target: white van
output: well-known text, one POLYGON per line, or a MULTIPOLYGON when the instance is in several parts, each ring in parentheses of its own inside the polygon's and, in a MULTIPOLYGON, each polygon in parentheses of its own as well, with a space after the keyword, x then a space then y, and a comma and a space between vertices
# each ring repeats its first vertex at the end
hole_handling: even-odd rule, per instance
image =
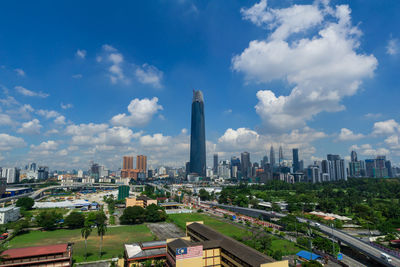
POLYGON ((384 259, 386 262, 391 263, 392 261, 391 257, 387 254, 385 253, 381 253, 381 259, 384 259))

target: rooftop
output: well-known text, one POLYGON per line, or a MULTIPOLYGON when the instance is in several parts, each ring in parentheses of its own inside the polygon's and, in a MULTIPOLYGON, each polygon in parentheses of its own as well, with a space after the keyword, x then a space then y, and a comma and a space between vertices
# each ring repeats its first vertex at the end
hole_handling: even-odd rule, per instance
POLYGON ((0 212, 5 212, 15 209, 21 209, 18 207, 11 206, 9 207, 0 208, 0 212))
POLYGON ((299 252, 296 255, 302 258, 309 260, 314 260, 320 258, 320 256, 311 252, 303 250, 299 252))
POLYGON ((1 255, 6 255, 7 259, 14 258, 21 258, 28 257, 45 255, 54 254, 58 254, 67 252, 69 244, 58 244, 56 245, 39 246, 33 247, 20 248, 8 249, 1 253, 1 255))
MULTIPOLYGON (((165 241, 154 241, 157 242, 164 242, 165 244, 164 246, 160 248, 142 249, 142 244, 138 243, 128 244, 124 244, 126 253, 128 259, 146 258, 150 258, 158 256, 165 256, 166 252, 165 245, 166 245, 165 241)), ((152 243, 150 242, 144 242, 147 243, 152 243)), ((155 245, 153 246, 157 246, 159 245, 155 245)), ((148 244, 147 245, 149 248, 148 244)))
POLYGON ((206 242, 202 242, 204 247, 208 246, 212 247, 217 245, 216 241, 220 241, 219 242, 220 247, 239 258, 243 261, 253 266, 259 266, 264 263, 275 262, 275 260, 261 253, 256 250, 245 245, 241 243, 236 240, 219 233, 207 226, 199 223, 193 223, 187 226, 187 228, 193 231, 198 233, 208 241, 206 242))

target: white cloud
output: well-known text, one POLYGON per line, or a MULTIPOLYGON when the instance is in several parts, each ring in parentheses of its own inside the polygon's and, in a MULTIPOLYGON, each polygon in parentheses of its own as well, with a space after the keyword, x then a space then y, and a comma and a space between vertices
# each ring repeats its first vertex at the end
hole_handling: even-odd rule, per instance
POLYGON ((398 39, 391 38, 388 42, 388 43, 386 47, 386 53, 393 56, 393 55, 397 55, 399 52, 399 43, 398 39))
POLYGON ((358 134, 352 133, 354 132, 346 128, 342 128, 338 136, 338 140, 341 141, 353 141, 358 140, 364 138, 364 135, 360 133, 358 134))
POLYGON ((44 134, 47 135, 58 134, 59 132, 59 130, 55 129, 51 129, 49 130, 44 134))
POLYGON ((135 74, 140 83, 147 84, 148 84, 156 88, 162 88, 161 81, 163 77, 163 72, 159 70, 154 66, 153 66, 146 63, 141 66, 142 67, 137 67, 135 74))
POLYGON ((97 145, 120 146, 125 146, 130 144, 131 140, 139 137, 138 133, 133 133, 130 129, 123 127, 113 127, 105 130, 96 134, 89 135, 88 133, 83 133, 83 135, 76 135, 72 136, 72 140, 71 141, 72 145, 84 146, 97 145))
POLYGON ((366 117, 364 118, 372 119, 376 119, 382 117, 382 114, 380 113, 368 113, 364 115, 366 117))
POLYGON ((57 155, 62 156, 67 156, 68 154, 68 150, 64 149, 63 149, 59 151, 58 150, 57 155))
POLYGON ((86 50, 82 50, 78 49, 76 52, 76 56, 77 56, 83 59, 86 57, 87 52, 86 50))
POLYGON ((22 147, 26 145, 25 141, 22 138, 9 135, 8 134, 0 133, 0 151, 4 151, 11 150, 15 148, 22 147))
POLYGON ((1 114, 0 112, 0 125, 12 125, 13 123, 13 121, 12 121, 10 116, 6 114, 1 114))
POLYGON ((43 110, 41 109, 36 112, 39 115, 43 116, 47 119, 54 118, 60 116, 60 115, 57 111, 51 110, 43 110))
POLYGON ((72 78, 76 79, 80 79, 84 76, 81 74, 75 74, 71 76, 73 77, 72 78))
POLYGON ((65 109, 69 109, 73 107, 73 104, 64 104, 62 103, 60 104, 61 108, 65 110, 65 109))
POLYGON ((66 127, 65 133, 68 135, 84 135, 91 136, 105 131, 108 127, 108 125, 106 124, 100 124, 88 123, 90 124, 70 125, 66 127))
POLYGON ((18 133, 29 134, 39 134, 42 127, 39 120, 38 119, 34 119, 28 122, 23 123, 21 127, 17 131, 18 133))
POLYGON ((60 115, 60 116, 57 117, 54 121, 54 123, 64 125, 62 124, 66 124, 65 119, 66 119, 65 116, 60 115))
POLYGON ((168 142, 170 142, 171 137, 167 136, 163 136, 161 133, 157 133, 157 134, 141 136, 139 140, 140 140, 140 144, 144 146, 162 146, 168 144, 168 142))
POLYGON ((111 46, 106 44, 102 46, 103 52, 103 56, 97 56, 96 61, 100 63, 102 62, 106 63, 111 64, 108 68, 108 73, 111 83, 115 84, 119 82, 126 84, 130 84, 130 79, 125 76, 123 68, 124 60, 123 54, 118 51, 118 50, 111 46))
POLYGON ((116 49, 112 46, 107 44, 105 44, 102 46, 103 50, 110 52, 114 52, 118 50, 116 49))
POLYGON ((393 119, 389 119, 391 120, 382 121, 374 123, 373 129, 373 133, 374 135, 387 134, 391 134, 399 132, 400 128, 400 125, 393 119))
POLYGON ((39 150, 37 151, 44 150, 56 150, 58 147, 58 143, 56 141, 52 140, 48 140, 48 141, 43 142, 38 145, 37 146, 33 145, 30 146, 32 150, 39 150))
POLYGON ((252 130, 245 128, 239 128, 236 130, 230 128, 225 131, 225 132, 218 140, 218 142, 223 148, 228 149, 239 149, 247 147, 247 149, 253 149, 259 146, 260 137, 258 133, 252 130))
POLYGON ((111 123, 115 125, 121 126, 132 127, 143 126, 147 124, 158 111, 163 109, 162 105, 158 105, 158 97, 154 97, 151 99, 146 98, 142 99, 135 98, 131 101, 128 107, 129 114, 124 113, 116 115, 111 119, 111 123))
POLYGON ((274 80, 283 80, 294 86, 290 94, 286 96, 277 96, 270 90, 261 90, 257 93, 258 103, 256 107, 256 111, 268 127, 280 130, 291 129, 302 126, 320 112, 336 112, 346 108, 340 103, 344 97, 353 95, 358 91, 363 79, 372 76, 377 65, 377 59, 372 55, 357 53, 361 33, 359 29, 351 25, 350 8, 346 5, 340 5, 333 8, 326 6, 322 8, 317 5, 294 5, 285 9, 277 9, 267 8, 266 1, 262 1, 249 9, 242 9, 243 16, 258 25, 264 25, 268 23, 271 32, 267 40, 255 40, 250 42, 248 47, 239 55, 233 56, 232 65, 233 70, 244 73, 247 81, 254 81, 258 83, 268 83, 274 80), (319 30, 318 34, 307 38, 311 30, 319 30))
POLYGON ((21 86, 15 86, 16 91, 21 94, 25 96, 29 96, 36 97, 45 98, 49 96, 50 95, 42 92, 35 92, 27 89, 21 86))
POLYGON ((20 76, 25 77, 26 75, 26 73, 24 72, 25 71, 19 68, 13 70, 20 76))
POLYGON ((364 144, 360 146, 356 145, 352 145, 349 150, 351 151, 354 150, 361 155, 366 156, 375 157, 379 155, 389 155, 390 153, 390 151, 388 149, 384 148, 373 148, 371 144, 364 144))

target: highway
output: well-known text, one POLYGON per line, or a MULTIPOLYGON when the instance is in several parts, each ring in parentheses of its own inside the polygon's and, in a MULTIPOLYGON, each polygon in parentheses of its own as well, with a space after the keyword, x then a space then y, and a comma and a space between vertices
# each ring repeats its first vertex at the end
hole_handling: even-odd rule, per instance
MULTIPOLYGON (((379 257, 383 251, 373 246, 368 243, 354 237, 337 229, 321 224, 317 227, 320 231, 349 246, 363 254, 386 266, 393 266, 400 267, 400 258, 390 255, 393 262, 389 263, 379 257)), ((270 217, 276 217, 280 218, 285 216, 287 214, 270 211, 248 208, 234 206, 221 204, 217 204, 212 202, 202 201, 201 203, 212 205, 232 210, 239 213, 250 216, 257 217, 260 215, 270 217)), ((316 226, 316 222, 299 217, 296 218, 301 222, 305 224, 308 220, 312 226, 316 226)))

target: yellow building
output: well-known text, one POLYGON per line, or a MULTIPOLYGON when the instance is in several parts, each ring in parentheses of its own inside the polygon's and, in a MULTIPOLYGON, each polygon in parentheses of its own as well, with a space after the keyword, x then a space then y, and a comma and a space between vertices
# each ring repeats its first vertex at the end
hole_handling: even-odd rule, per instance
POLYGON ((150 205, 153 204, 157 205, 157 200, 154 200, 149 198, 145 196, 138 196, 140 197, 135 198, 137 197, 126 198, 126 207, 141 206, 139 207, 145 208, 150 205))
POLYGON ((288 260, 277 261, 231 238, 217 232, 200 222, 194 222, 192 223, 187 223, 186 230, 187 236, 191 239, 177 239, 167 242, 166 262, 167 266, 187 267, 220 266, 243 266, 248 267, 252 266, 256 267, 288 267, 288 260))

